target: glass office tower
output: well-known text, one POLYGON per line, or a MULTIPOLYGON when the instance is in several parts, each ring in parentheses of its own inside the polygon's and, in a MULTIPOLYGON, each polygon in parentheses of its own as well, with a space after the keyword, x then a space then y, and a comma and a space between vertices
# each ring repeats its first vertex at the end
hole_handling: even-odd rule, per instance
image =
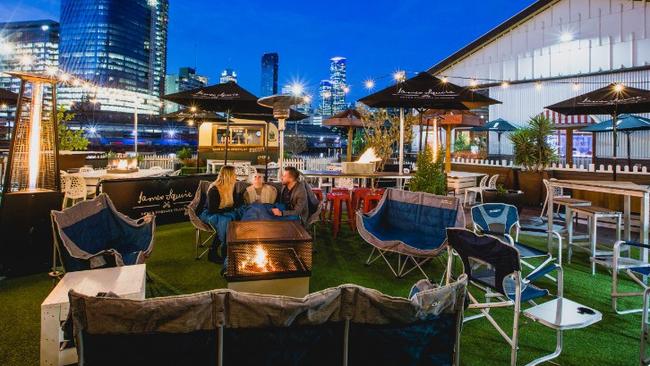
POLYGON ((346 76, 346 65, 347 61, 345 57, 334 57, 330 59, 330 75, 332 103, 332 114, 335 114, 346 109, 347 105, 346 100, 347 83, 346 76))
POLYGON ((278 90, 278 79, 279 57, 278 53, 266 53, 262 55, 261 64, 261 83, 260 96, 262 97, 277 94, 278 90))

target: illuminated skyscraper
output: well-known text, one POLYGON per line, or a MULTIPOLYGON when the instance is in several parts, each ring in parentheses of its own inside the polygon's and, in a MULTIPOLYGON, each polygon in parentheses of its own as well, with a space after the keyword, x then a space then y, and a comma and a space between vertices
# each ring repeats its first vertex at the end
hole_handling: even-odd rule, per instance
POLYGON ((322 80, 319 85, 320 107, 320 114, 325 117, 333 115, 333 86, 331 80, 322 80))
POLYGON ((332 114, 335 114, 346 109, 346 93, 347 89, 346 68, 347 59, 343 57, 334 57, 330 59, 330 77, 332 101, 332 114))
MULTIPOLYGON (((100 86, 100 90, 95 93, 104 111, 130 111, 136 103, 142 105, 138 108, 146 113, 155 113, 161 106, 157 98, 164 93, 166 68, 168 9, 168 0, 61 0, 61 23, 60 68, 64 71, 100 86), (114 91, 109 92, 107 88, 124 92, 121 97, 109 97, 114 91)), ((79 88, 62 88, 59 99, 63 104, 81 99, 85 92, 79 88)))
MULTIPOLYGON (((189 67, 180 67, 178 74, 168 74, 165 79, 165 94, 172 94, 178 92, 184 91, 206 86, 208 82, 208 77, 196 74, 196 69, 189 67)), ((165 102, 165 113, 170 113, 178 110, 179 106, 174 103, 169 102, 165 102)))
POLYGON ((0 87, 18 92, 20 84, 19 79, 1 75, 5 71, 19 71, 43 73, 49 68, 58 68, 59 56, 58 48, 59 44, 59 23, 49 20, 30 21, 5 23, 0 23, 0 87))
POLYGON ((261 97, 266 96, 277 94, 278 90, 278 79, 279 57, 278 53, 266 53, 262 56, 261 63, 261 84, 260 95, 261 97))

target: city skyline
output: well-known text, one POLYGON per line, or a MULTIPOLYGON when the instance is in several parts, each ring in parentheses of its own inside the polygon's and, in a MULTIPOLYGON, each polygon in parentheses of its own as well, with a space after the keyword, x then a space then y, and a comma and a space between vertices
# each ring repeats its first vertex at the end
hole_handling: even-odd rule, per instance
MULTIPOLYGON (((350 89, 348 103, 368 94, 363 85, 367 78, 376 78, 377 88, 390 82, 390 75, 399 68, 413 72, 427 70, 432 64, 479 36, 530 4, 531 0, 512 1, 496 0, 488 4, 478 1, 447 3, 416 1, 397 4, 390 1, 316 4, 284 3, 270 8, 262 1, 249 1, 242 3, 231 3, 220 1, 206 1, 180 2, 172 0, 169 6, 169 35, 167 73, 187 65, 217 82, 223 68, 237 69, 240 84, 250 90, 258 91, 261 79, 260 58, 265 52, 277 52, 282 58, 282 69, 278 83, 282 85, 295 81, 302 81, 313 96, 317 95, 320 81, 329 78, 329 60, 337 55, 348 58, 348 84, 350 89), (459 26, 464 30, 453 37, 438 37, 459 26), (265 14, 266 22, 258 22, 259 14, 265 14), (330 24, 337 24, 337 30, 333 33, 330 24), (492 13, 491 17, 481 16, 488 11, 492 13), (457 19, 471 19, 460 24, 457 19), (344 9, 336 13, 331 9, 344 9)), ((0 6, 0 22, 45 19, 59 20, 60 0, 5 0, 0 6)))

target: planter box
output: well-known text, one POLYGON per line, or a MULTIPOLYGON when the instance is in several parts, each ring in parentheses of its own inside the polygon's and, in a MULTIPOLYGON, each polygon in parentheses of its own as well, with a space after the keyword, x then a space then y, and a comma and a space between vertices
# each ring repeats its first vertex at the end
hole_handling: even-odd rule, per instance
POLYGON ((484 203, 502 203, 511 205, 515 206, 520 212, 521 210, 524 196, 524 192, 517 190, 507 190, 507 192, 503 194, 498 194, 498 191, 495 189, 487 189, 482 191, 483 199, 484 203))
POLYGON ((522 200, 523 205, 531 207, 538 207, 544 198, 545 191, 542 180, 544 177, 544 173, 531 171, 516 170, 515 173, 517 177, 518 184, 515 188, 524 192, 522 200))

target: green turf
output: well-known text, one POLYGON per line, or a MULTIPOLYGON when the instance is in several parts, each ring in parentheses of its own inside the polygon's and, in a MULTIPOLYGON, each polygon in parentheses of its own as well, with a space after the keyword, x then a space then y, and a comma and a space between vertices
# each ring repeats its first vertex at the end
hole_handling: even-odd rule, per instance
MULTIPOLYGON (((612 312, 609 299, 610 275, 600 267, 598 274, 592 277, 585 254, 578 254, 571 265, 565 265, 565 296, 580 303, 593 307, 603 312, 603 321, 585 329, 564 332, 565 347, 560 358, 554 361, 562 365, 637 365, 640 331, 640 314, 618 316, 612 312)), ((344 228, 340 238, 333 240, 328 229, 324 227, 318 230, 311 282, 311 291, 347 283, 353 283, 377 289, 391 295, 405 296, 413 283, 421 277, 416 271, 401 279, 394 278, 383 262, 377 262, 368 267, 363 264, 371 248, 348 228, 344 228)), ((0 280, 0 365, 37 365, 39 360, 40 304, 52 288, 52 282, 44 273, 15 279, 0 280)), ((220 267, 205 260, 195 261, 193 244, 194 232, 188 223, 157 227, 156 246, 146 266, 153 281, 147 284, 147 296, 151 297, 193 292, 225 287, 226 283, 218 274, 220 267)), ((509 363, 509 349, 504 341, 484 318, 465 324, 462 331, 461 350, 461 365, 504 365, 509 363)), ((523 364, 540 355, 551 351, 554 346, 555 333, 522 317, 519 364, 523 364)), ((511 310, 498 310, 493 313, 508 326, 512 322, 511 310)), ((438 260, 426 266, 426 270, 434 276, 439 276, 443 265, 438 260)), ((544 246, 544 240, 539 238, 526 238, 540 248, 544 246)), ((543 285, 555 291, 553 283, 544 280, 543 285)), ((640 301, 625 300, 628 304, 639 305, 640 301)))

